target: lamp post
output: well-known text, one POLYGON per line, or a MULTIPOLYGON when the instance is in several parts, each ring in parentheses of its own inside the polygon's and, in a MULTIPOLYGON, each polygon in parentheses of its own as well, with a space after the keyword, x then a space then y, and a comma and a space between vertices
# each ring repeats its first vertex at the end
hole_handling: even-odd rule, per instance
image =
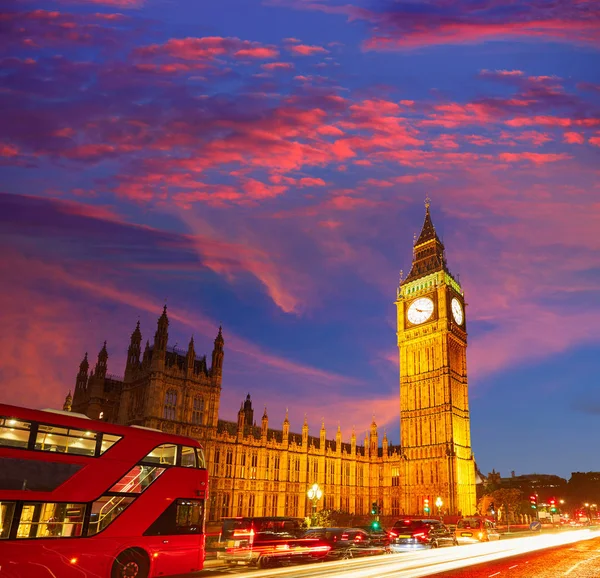
POLYGON ((321 489, 317 483, 314 483, 307 492, 307 496, 312 503, 312 513, 311 526, 315 526, 316 521, 317 503, 323 495, 323 493, 321 489))
POLYGON ((442 498, 438 496, 436 500, 435 504, 437 508, 438 517, 442 518, 440 513, 443 505, 443 501, 442 498))

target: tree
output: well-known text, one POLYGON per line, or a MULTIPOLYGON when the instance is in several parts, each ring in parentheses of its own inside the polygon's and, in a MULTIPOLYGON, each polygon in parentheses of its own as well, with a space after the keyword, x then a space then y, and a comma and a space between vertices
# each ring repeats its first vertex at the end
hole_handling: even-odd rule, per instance
POLYGON ((523 500, 523 492, 518 489, 498 489, 491 494, 491 498, 497 509, 502 510, 503 514, 503 521, 509 521, 514 520, 515 514, 520 513, 522 498, 523 500))

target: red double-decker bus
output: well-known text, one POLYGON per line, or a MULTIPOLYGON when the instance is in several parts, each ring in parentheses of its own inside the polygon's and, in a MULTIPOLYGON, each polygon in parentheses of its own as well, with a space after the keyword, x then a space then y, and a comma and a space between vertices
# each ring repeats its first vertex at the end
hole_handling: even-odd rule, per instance
POLYGON ((202 569, 205 551, 204 525, 208 480, 204 455, 200 444, 192 439, 145 428, 119 426, 64 412, 41 411, 0 404, 0 578, 144 578, 185 573, 202 569))

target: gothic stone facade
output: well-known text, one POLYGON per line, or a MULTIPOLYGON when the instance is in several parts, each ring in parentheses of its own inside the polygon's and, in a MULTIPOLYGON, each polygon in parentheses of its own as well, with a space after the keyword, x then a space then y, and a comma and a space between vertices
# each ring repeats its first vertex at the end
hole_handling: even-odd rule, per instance
POLYGON ((258 426, 255 421, 250 394, 242 404, 235 423, 218 418, 225 342, 220 328, 214 343, 210 369, 205 356, 197 356, 192 338, 186 353, 168 345, 168 319, 166 307, 159 319, 152 346, 147 340, 143 354, 141 348, 142 339, 139 322, 131 336, 123 378, 108 374, 106 342, 91 373, 86 355, 80 366, 73 397, 68 396, 66 406, 89 417, 129 425, 140 425, 195 438, 204 445, 211 476, 208 521, 236 515, 268 515, 307 516, 312 509, 305 492, 316 481, 325 492, 321 508, 340 510, 355 515, 368 515, 373 501, 379 504, 384 517, 422 513, 425 497, 433 504, 438 495, 444 500, 444 513, 475 513, 474 462, 470 445, 465 352, 466 330, 450 321, 450 298, 456 296, 464 306, 463 292, 446 269, 442 246, 432 226, 428 208, 422 233, 416 244, 411 273, 398 289, 398 340, 401 370, 400 381, 401 447, 389 444, 385 433, 381 441, 374 419, 360 446, 353 431, 350 442, 343 442, 339 425, 334 439, 328 439, 324 422, 317 436, 310 436, 306 418, 301 433, 291 433, 287 412, 280 429, 270 429, 266 407, 258 426), (413 300, 426 295, 434 301, 434 314, 421 324, 412 324, 406 316, 413 300))

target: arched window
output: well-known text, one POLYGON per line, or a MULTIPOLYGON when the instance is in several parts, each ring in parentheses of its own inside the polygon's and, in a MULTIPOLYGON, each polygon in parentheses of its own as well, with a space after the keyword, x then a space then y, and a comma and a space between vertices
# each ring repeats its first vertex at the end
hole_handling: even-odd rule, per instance
POLYGON ((169 420, 176 420, 177 398, 177 391, 172 389, 166 392, 164 405, 163 412, 163 418, 169 420))
POLYGON ((204 401, 201 397, 197 396, 193 399, 192 418, 192 423, 196 425, 202 425, 204 420, 203 421, 204 411, 204 401))

